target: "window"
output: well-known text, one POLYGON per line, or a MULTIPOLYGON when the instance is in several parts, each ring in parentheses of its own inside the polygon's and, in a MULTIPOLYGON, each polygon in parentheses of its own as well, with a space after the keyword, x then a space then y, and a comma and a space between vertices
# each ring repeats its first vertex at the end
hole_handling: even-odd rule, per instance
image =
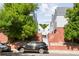
POLYGON ((55 34, 57 30, 55 28, 54 32, 55 34))
POLYGON ((37 30, 40 31, 40 29, 37 30))
POLYGON ((43 35, 43 38, 46 38, 46 35, 43 35))

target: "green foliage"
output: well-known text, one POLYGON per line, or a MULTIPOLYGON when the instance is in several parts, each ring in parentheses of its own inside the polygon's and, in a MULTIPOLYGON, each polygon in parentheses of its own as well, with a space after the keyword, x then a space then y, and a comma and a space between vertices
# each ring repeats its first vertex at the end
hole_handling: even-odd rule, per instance
POLYGON ((4 28, 4 29, 9 37, 14 38, 20 39, 21 40, 25 40, 23 39, 30 37, 28 36, 32 36, 36 33, 37 29, 37 25, 35 21, 33 20, 33 16, 30 16, 29 14, 34 11, 37 7, 37 5, 32 3, 28 4, 30 3, 24 4, 23 2, 22 4, 18 3, 6 3, 8 4, 4 4, 4 8, 2 10, 1 8, 0 17, 0 29, 3 28, 4 28))
POLYGON ((71 40, 79 38, 79 4, 76 3, 75 5, 74 3, 74 7, 67 10, 66 15, 66 17, 68 21, 68 23, 65 27, 65 39, 71 40))
POLYGON ((47 24, 40 24, 40 26, 44 29, 49 25, 47 24))

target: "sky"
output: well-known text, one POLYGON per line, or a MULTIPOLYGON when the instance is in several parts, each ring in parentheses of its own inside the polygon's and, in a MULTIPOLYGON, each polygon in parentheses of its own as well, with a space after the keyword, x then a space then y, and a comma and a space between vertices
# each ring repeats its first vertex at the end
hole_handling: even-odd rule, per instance
POLYGON ((36 12, 38 23, 47 23, 51 21, 52 17, 52 13, 54 13, 54 9, 57 7, 69 7, 69 8, 73 7, 73 4, 71 3, 57 3, 59 4, 55 3, 49 3, 45 4, 38 4, 39 10, 38 8, 36 12), (53 12, 52 10, 53 8, 53 12))
MULTIPOLYGON (((60 7, 72 7, 73 5, 73 3, 57 3, 59 4, 55 3, 60 7)), ((50 6, 54 5, 52 4, 51 2, 50 6)))
POLYGON ((3 5, 3 3, 0 3, 0 9, 3 5))

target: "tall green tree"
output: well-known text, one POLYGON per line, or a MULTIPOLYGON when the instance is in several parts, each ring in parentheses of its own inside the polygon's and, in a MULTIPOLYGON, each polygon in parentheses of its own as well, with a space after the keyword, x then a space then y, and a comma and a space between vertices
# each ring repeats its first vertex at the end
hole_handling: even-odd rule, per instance
POLYGON ((24 4, 26 3, 6 3, 8 4, 4 4, 4 8, 0 10, 0 29, 4 30, 7 34, 9 37, 13 38, 17 38, 19 40, 24 40, 24 39, 29 37, 34 36, 35 32, 36 34, 37 29, 37 25, 35 21, 34 19, 33 21, 33 16, 30 16, 30 12, 31 13, 37 8, 37 4, 30 3, 24 4))
POLYGON ((66 16, 68 23, 65 27, 65 39, 69 40, 73 40, 72 41, 79 38, 79 3, 74 4, 74 7, 73 8, 69 8, 66 12, 66 16))

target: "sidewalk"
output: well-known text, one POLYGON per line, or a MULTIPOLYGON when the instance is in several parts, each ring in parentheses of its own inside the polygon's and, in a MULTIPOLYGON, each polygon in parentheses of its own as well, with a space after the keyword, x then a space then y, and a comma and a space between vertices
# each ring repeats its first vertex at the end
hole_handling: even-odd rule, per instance
POLYGON ((63 50, 51 50, 47 51, 51 54, 52 53, 56 54, 54 53, 59 54, 77 54, 78 56, 79 52, 79 51, 75 51, 63 50))

